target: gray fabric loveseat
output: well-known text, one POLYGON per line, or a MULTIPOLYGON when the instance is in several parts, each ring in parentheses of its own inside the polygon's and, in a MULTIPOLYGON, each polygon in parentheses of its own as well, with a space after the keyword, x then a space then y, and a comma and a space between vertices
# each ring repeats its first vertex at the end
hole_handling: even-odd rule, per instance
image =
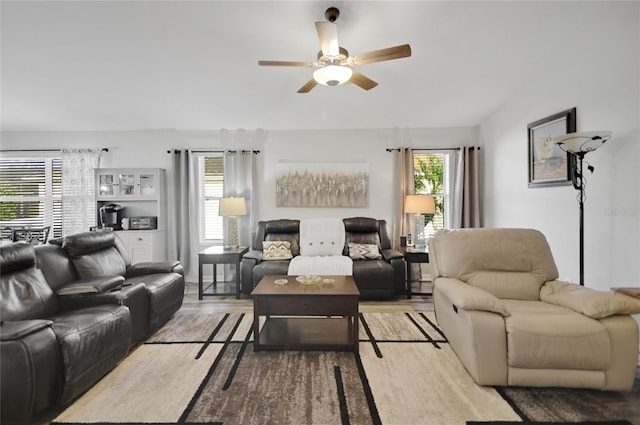
MULTIPOLYGON (((391 243, 387 232, 386 221, 363 217, 344 218, 345 240, 342 255, 349 256, 349 243, 376 245, 379 249, 379 258, 369 259, 354 259, 352 274, 362 298, 387 298, 405 293, 406 263, 401 253, 391 248, 391 243)), ((244 294, 249 294, 264 275, 287 275, 289 267, 290 259, 265 260, 263 248, 265 241, 287 241, 293 258, 300 255, 300 220, 281 219, 280 220, 260 221, 257 226, 249 252, 245 254, 241 262, 241 286, 244 294)))

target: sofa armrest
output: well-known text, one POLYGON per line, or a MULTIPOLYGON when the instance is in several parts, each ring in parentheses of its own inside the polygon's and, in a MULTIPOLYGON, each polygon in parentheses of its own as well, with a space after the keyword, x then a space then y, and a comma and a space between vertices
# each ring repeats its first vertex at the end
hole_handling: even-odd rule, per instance
POLYGON ((404 258, 404 257, 401 252, 398 251, 393 249, 383 249, 380 251, 382 256, 385 261, 390 262, 390 260, 400 258, 404 258))
POLYGON ((53 322, 49 320, 42 320, 38 319, 36 320, 6 321, 3 321, 0 327, 0 341, 11 341, 18 340, 52 326, 53 322))
POLYGON ((155 262, 143 262, 131 265, 126 272, 126 277, 132 277, 160 273, 170 273, 174 272, 178 273, 182 273, 182 267, 180 261, 157 261, 155 262))
POLYGON ((460 308, 466 310, 471 310, 484 311, 496 313, 506 317, 511 315, 499 298, 484 290, 461 281, 455 278, 445 278, 441 277, 436 279, 435 284, 442 293, 446 295, 456 308, 460 308))
POLYGON ((242 256, 243 260, 245 259, 250 260, 254 260, 256 265, 257 264, 258 264, 262 261, 263 251, 257 250, 251 250, 242 256))
POLYGON ((56 294, 59 296, 82 294, 91 294, 107 292, 122 285, 125 280, 123 276, 115 275, 117 276, 101 276, 88 278, 75 281, 61 286, 56 289, 56 294))
POLYGON ((622 294, 609 292, 599 291, 572 283, 555 280, 547 282, 543 285, 540 291, 540 300, 546 303, 562 306, 570 309, 594 319, 600 319, 614 315, 623 315, 640 314, 640 301, 622 294))

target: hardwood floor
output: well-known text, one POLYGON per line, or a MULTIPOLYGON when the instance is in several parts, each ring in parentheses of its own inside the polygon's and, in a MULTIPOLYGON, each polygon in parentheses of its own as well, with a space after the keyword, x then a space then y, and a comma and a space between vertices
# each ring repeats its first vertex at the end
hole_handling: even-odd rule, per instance
MULTIPOLYGON (((185 298, 180 312, 191 314, 209 314, 223 312, 233 313, 238 312, 250 313, 254 310, 252 297, 234 298, 232 284, 219 282, 215 290, 228 295, 205 296, 203 300, 198 300, 198 284, 187 282, 185 292, 185 298)), ((414 295, 409 300, 403 295, 390 300, 361 301, 359 307, 360 312, 401 312, 424 311, 433 311, 432 297, 428 295, 414 295)), ((430 282, 414 282, 413 292, 423 294, 431 292, 430 282)), ((205 287, 205 293, 214 293, 214 288, 205 287)))

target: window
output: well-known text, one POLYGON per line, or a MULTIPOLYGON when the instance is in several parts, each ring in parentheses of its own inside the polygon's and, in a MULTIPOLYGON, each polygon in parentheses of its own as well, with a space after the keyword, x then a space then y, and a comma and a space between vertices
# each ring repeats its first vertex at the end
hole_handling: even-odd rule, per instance
POLYGON ((61 159, 53 157, 45 158, 19 158, 0 158, 0 226, 30 226, 34 227, 51 226, 51 237, 58 237, 62 236, 61 159))
POLYGON ((452 153, 428 152, 415 150, 413 154, 414 164, 414 174, 415 194, 430 195, 434 197, 435 209, 435 214, 425 214, 425 234, 427 237, 431 236, 438 230, 450 228, 449 217, 448 213, 450 208, 450 189, 451 181, 450 174, 452 159, 452 153))
POLYGON ((216 155, 210 154, 197 156, 197 165, 199 188, 199 198, 200 202, 199 209, 200 222, 199 224, 200 242, 213 243, 222 243, 223 237, 223 217, 218 215, 220 199, 223 197, 224 185, 224 162, 222 153, 216 155))

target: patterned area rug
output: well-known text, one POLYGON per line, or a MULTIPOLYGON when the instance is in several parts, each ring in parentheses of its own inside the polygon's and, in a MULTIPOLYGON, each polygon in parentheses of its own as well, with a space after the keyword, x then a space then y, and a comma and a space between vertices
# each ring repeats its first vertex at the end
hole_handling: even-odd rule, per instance
POLYGON ((190 315, 178 313, 170 322, 145 343, 138 347, 115 369, 55 419, 55 424, 111 424, 115 423, 164 424, 186 423, 233 425, 294 424, 439 425, 569 423, 634 424, 614 421, 628 419, 613 407, 616 403, 598 403, 598 397, 627 397, 623 394, 591 391, 495 388, 478 386, 463 368, 435 323, 433 313, 367 313, 360 316, 360 353, 287 351, 279 352, 253 352, 252 316, 245 314, 190 315))

